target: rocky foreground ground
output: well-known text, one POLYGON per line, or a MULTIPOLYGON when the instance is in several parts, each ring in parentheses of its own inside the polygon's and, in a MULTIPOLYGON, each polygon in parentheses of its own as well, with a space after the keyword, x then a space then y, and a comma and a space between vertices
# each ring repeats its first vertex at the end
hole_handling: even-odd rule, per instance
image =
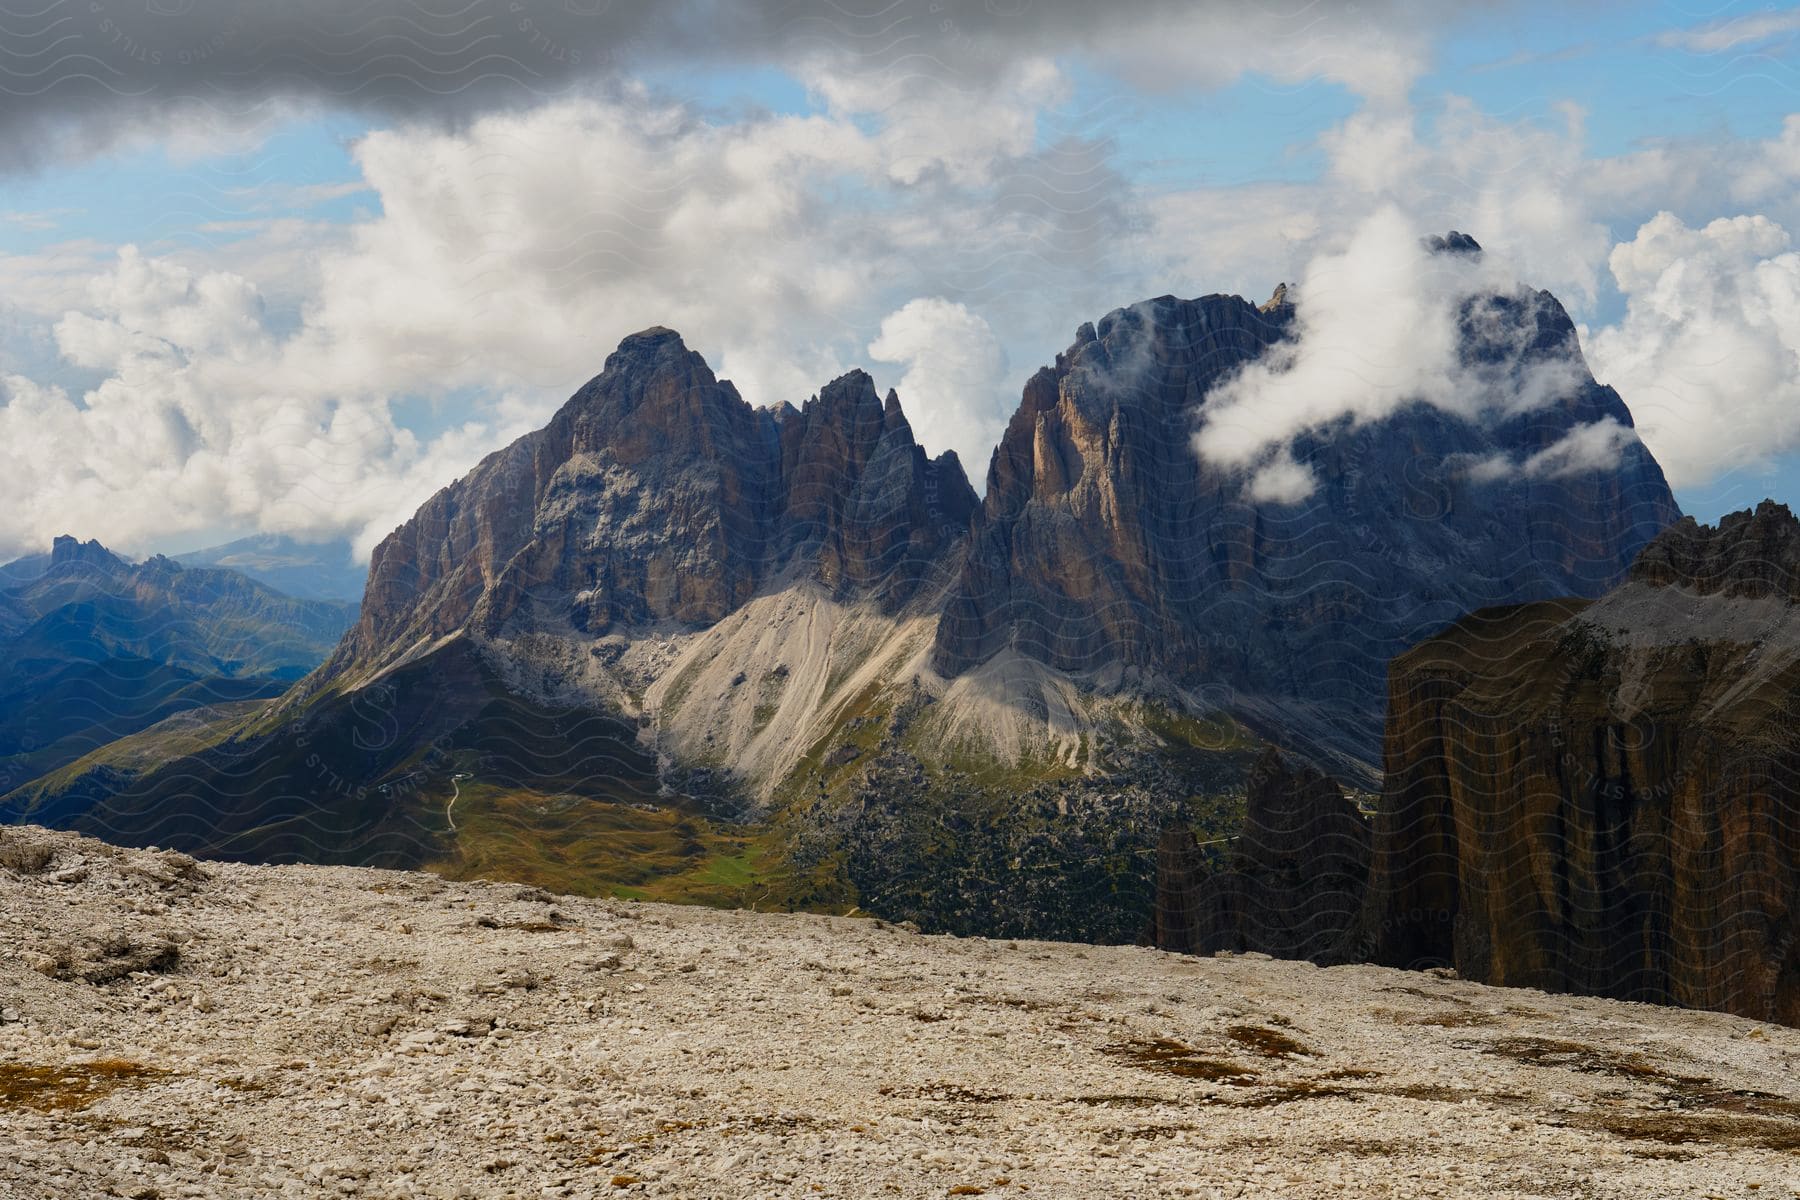
POLYGON ((1491 988, 1431 975, 1240 958, 1194 958, 1141 949, 927 937, 867 920, 715 911, 557 897, 525 888, 374 870, 208 864, 35 829, 0 829, 0 1195, 27 1197, 321 1196, 1076 1197, 1244 1196, 1789 1197, 1800 1195, 1800 1031, 1719 1015, 1491 988))

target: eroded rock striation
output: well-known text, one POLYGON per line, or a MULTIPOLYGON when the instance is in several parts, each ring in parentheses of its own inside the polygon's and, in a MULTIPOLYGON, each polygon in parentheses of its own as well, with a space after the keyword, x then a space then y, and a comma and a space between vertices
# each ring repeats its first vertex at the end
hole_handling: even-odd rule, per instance
POLYGON ((1721 1010, 1800 1025, 1800 601, 1800 525, 1786 507, 1767 502, 1709 528, 1685 519, 1642 553, 1627 583, 1594 603, 1568 600, 1479 612, 1394 661, 1386 745, 1387 787, 1377 823, 1368 908, 1347 954, 1393 965, 1452 964, 1467 977, 1497 983, 1721 1010))

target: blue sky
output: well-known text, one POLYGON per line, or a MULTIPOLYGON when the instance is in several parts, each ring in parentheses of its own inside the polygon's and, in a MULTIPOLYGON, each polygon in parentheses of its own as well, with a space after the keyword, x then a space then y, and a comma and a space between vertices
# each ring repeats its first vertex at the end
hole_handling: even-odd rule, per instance
POLYGON ((1746 299, 1785 267, 1779 236, 1800 226, 1783 136, 1800 102, 1797 10, 1737 4, 1698 15, 1672 5, 1476 5, 1453 12, 1380 4, 1321 14, 1322 29, 1221 18, 1177 36, 1162 15, 1095 48, 1077 16, 1063 42, 1039 29, 983 31, 940 44, 926 25, 881 63, 772 40, 750 52, 653 53, 530 95, 448 108, 383 106, 317 89, 190 108, 178 72, 156 77, 175 115, 90 138, 91 151, 41 157, 0 174, 0 370, 10 373, 11 436, 45 434, 30 463, 98 423, 126 463, 132 404, 142 401, 176 462, 149 475, 166 500, 123 516, 103 468, 44 471, 40 512, 15 515, 0 540, 15 551, 84 516, 128 549, 178 549, 257 528, 367 540, 484 451, 535 423, 595 369, 616 333, 671 320, 754 400, 800 399, 837 369, 870 364, 882 386, 898 382, 923 435, 979 460, 1029 372, 1064 345, 1077 322, 1156 291, 1265 293, 1352 237, 1364 215, 1387 205, 1491 239, 1571 307, 1602 382, 1617 382, 1660 457, 1675 464, 1683 507, 1707 520, 1768 495, 1800 503, 1800 432, 1776 402, 1800 377, 1800 317, 1746 299), (1655 274, 1725 299, 1688 317, 1656 312, 1655 274), (1629 296, 1611 269, 1616 246, 1635 256, 1642 276, 1629 296), (938 347, 954 331, 981 351, 947 364, 938 347), (1640 232, 1662 210, 1682 224, 1660 241, 1640 232), (276 414, 304 445, 258 439, 276 414), (1683 332, 1716 326, 1717 362, 1683 332), (558 183, 551 134, 565 139, 569 186, 558 183), (1702 452, 1710 421, 1742 432, 1702 452), (1766 222, 1746 233, 1708 227, 1740 215, 1766 222), (1459 158, 1472 141, 1492 162, 1459 158))

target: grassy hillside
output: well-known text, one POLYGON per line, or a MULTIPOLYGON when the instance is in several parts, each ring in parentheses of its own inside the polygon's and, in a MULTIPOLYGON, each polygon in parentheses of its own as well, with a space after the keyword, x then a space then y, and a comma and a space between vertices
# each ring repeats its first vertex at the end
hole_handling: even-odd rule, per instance
POLYGON ((861 626, 841 619, 835 629, 857 635, 853 668, 796 654, 721 676, 718 688, 695 689, 696 669, 673 669, 658 694, 661 721, 688 722, 678 737, 611 712, 532 700, 511 690, 471 639, 459 637, 353 691, 324 690, 281 706, 234 705, 189 728, 170 724, 84 759, 4 801, 11 811, 129 843, 167 845, 225 858, 428 867, 453 878, 505 878, 568 892, 775 909, 867 912, 960 932, 1123 941, 1141 934, 1152 904, 1156 845, 1168 825, 1188 825, 1209 839, 1233 833, 1241 819, 1244 779, 1264 743, 1229 718, 1196 716, 1177 703, 1094 695, 1037 672, 956 684, 940 693, 871 669, 861 626), (732 770, 776 719, 810 731, 771 788, 732 770), (763 710, 805 704, 803 721, 763 716, 763 710))

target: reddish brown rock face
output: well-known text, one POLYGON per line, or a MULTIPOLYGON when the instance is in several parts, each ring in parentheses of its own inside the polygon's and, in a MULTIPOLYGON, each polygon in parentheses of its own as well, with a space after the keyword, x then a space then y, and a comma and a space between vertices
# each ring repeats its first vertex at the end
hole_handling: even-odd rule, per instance
POLYGON ((587 634, 669 620, 704 626, 725 617, 799 556, 830 586, 903 604, 926 571, 965 535, 977 501, 953 453, 930 460, 916 444, 895 396, 883 406, 868 375, 856 371, 834 382, 803 409, 753 410, 670 330, 653 328, 624 340, 601 375, 582 388, 547 426, 491 456, 463 479, 438 493, 375 550, 359 625, 334 659, 332 669, 382 662, 418 643, 469 627, 492 635, 517 622, 561 624, 587 634))
POLYGON ((1800 588, 1800 524, 1782 506, 1768 504, 1709 529, 1685 520, 1651 545, 1632 569, 1632 581, 1593 604, 1567 600, 1478 613, 1394 661, 1391 677, 1384 796, 1363 931, 1344 953, 1394 965, 1447 963, 1476 980, 1728 1011, 1760 1019, 1800 1025, 1800 588))

